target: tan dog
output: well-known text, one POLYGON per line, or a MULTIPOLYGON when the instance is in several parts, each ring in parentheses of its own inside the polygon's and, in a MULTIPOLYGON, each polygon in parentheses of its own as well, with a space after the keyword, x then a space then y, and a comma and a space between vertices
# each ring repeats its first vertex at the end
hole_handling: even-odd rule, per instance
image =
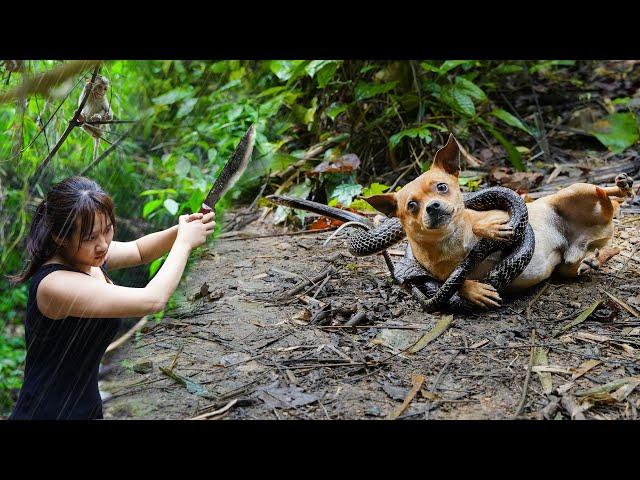
MULTIPOLYGON (((509 214, 503 210, 476 211, 465 208, 458 180, 460 168, 459 149, 456 139, 451 135, 445 147, 438 150, 430 169, 397 192, 370 197, 366 200, 378 210, 389 216, 395 216, 400 219, 415 257, 419 263, 441 281, 446 280, 456 266, 464 259, 481 237, 506 241, 513 233, 508 224, 509 214)), ((631 180, 623 174, 616 179, 616 186, 603 188, 584 183, 576 183, 555 193, 527 204, 529 219, 535 235, 535 248, 532 260, 523 272, 512 284, 509 290, 516 291, 528 288, 550 277, 553 272, 574 278, 588 269, 584 260, 590 252, 607 244, 613 236, 613 219, 625 197, 631 195, 631 180)), ((490 285, 473 280, 480 278, 502 258, 499 252, 490 256, 472 272, 461 288, 459 294, 471 302, 482 307, 499 306, 501 299, 497 291, 490 285)))

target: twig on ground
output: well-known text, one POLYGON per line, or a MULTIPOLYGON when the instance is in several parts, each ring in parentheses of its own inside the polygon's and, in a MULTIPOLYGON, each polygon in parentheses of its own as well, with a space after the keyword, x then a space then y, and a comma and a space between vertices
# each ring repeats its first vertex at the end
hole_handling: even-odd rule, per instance
POLYGON ((118 339, 110 344, 104 353, 108 353, 120 346, 130 338, 138 331, 144 327, 148 323, 149 316, 147 315, 142 318, 128 331, 118 339))
POLYGON ((515 418, 521 415, 524 408, 525 403, 529 385, 531 374, 533 366, 534 355, 536 346, 535 347, 536 332, 535 328, 532 328, 531 335, 531 350, 530 357, 524 384, 521 398, 517 409, 515 414, 515 418))
POLYGON ((218 410, 200 415, 192 418, 189 420, 202 420, 215 416, 219 415, 226 412, 238 402, 238 399, 233 399, 226 405, 218 410))
MULTIPOLYGON (((444 373, 451 363, 453 362, 460 352, 460 350, 456 350, 443 367, 435 378, 433 386, 430 392, 433 395, 435 395, 438 387, 438 384, 444 373)), ((429 419, 430 407, 430 400, 427 400, 427 404, 425 414, 425 420, 429 419)))

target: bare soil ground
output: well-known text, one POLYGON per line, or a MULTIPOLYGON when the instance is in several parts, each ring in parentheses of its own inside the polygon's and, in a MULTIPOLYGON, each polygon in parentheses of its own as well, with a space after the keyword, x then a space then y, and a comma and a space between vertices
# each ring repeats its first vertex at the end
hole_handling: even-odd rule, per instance
POLYGON ((622 250, 602 268, 572 282, 555 278, 521 295, 507 297, 503 308, 469 315, 454 314, 445 331, 420 349, 412 346, 448 316, 424 313, 408 293, 391 283, 382 257, 351 258, 340 239, 321 248, 330 232, 292 234, 258 219, 216 243, 201 256, 186 278, 183 302, 159 322, 153 321, 134 339, 113 352, 107 361, 116 368, 101 381, 101 389, 113 395, 104 405, 105 418, 186 419, 209 413, 213 419, 383 419, 392 416, 402 419, 435 419, 582 418, 604 419, 637 418, 640 396, 636 388, 640 380, 640 287, 639 234, 640 216, 632 209, 617 220, 613 246, 622 250), (604 301, 586 321, 559 332, 597 300, 604 301), (314 277, 298 292, 281 300, 282 293, 314 277), (363 322, 351 327, 344 324, 359 314, 363 322), (532 332, 535 328, 535 349, 532 356, 532 332), (528 393, 520 409, 525 383, 528 393))

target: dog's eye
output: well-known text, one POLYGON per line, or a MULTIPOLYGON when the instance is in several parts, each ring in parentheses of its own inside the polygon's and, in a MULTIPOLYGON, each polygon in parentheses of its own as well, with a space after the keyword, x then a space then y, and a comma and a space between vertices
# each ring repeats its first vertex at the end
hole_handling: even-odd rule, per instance
POLYGON ((418 204, 417 202, 412 200, 413 201, 409 201, 408 206, 408 211, 411 213, 415 213, 418 209, 418 204))
POLYGON ((444 193, 448 191, 448 185, 445 183, 439 183, 438 182, 437 187, 438 192, 444 193))

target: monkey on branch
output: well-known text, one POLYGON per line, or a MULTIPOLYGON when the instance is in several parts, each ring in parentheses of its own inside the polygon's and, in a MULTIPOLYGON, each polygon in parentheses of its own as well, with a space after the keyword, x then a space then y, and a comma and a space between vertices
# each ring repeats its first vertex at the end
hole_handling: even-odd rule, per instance
POLYGON ((87 100, 78 118, 78 122, 82 124, 83 129, 94 137, 94 146, 93 159, 96 159, 100 140, 104 139, 102 135, 109 130, 109 124, 99 123, 92 124, 84 122, 110 122, 113 118, 113 113, 111 109, 106 95, 109 85, 108 79, 101 75, 97 75, 94 83, 87 82, 80 97, 78 105, 80 105, 84 96, 88 95, 87 100))

